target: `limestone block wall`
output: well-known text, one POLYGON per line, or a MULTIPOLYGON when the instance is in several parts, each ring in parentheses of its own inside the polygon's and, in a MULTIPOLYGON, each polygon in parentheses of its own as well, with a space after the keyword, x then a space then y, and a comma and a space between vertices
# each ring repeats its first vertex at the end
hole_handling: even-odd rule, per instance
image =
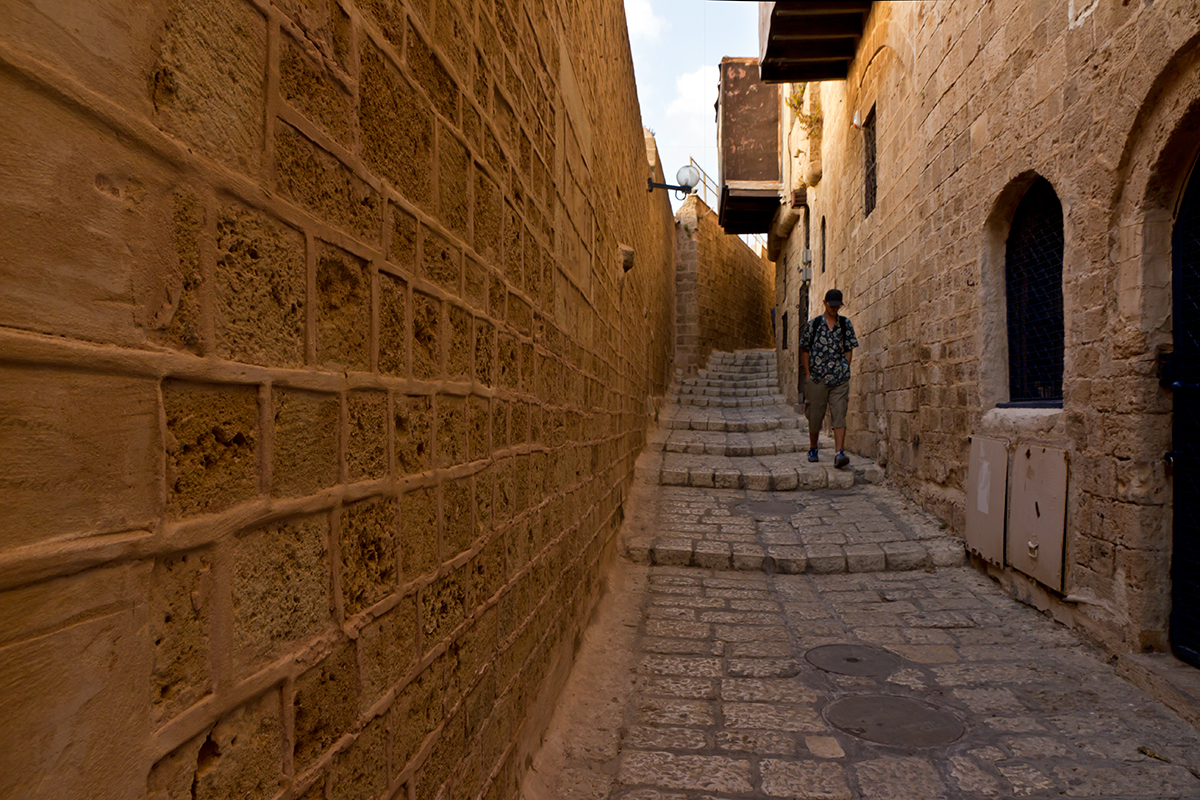
POLYGON ((30 798, 509 798, 597 595, 647 422, 646 399, 666 392, 673 340, 674 227, 666 197, 644 192, 653 145, 641 130, 622 4, 447 0, 120 0, 59 4, 6 1, 0 41, 0 571, 0 796, 30 798), (621 245, 634 248, 635 268, 622 271, 621 245))
MULTIPOLYGON (((1115 650, 1163 649, 1169 605, 1171 486, 1161 457, 1171 446, 1171 395, 1158 386, 1157 355, 1171 347, 1170 236, 1173 211, 1200 143, 1200 6, 1183 0, 1138 4, 1000 0, 962 3, 875 3, 847 81, 818 84, 824 118, 818 179, 809 186, 815 262, 809 296, 815 306, 828 288, 840 287, 863 346, 854 359, 848 447, 885 463, 890 477, 953 527, 963 530, 969 434, 1065 448, 1070 454, 1064 591, 1048 591, 1008 569, 1000 573, 1015 591, 1094 633, 1115 650), (1005 239, 1015 206, 1035 175, 1050 181, 1064 210, 1065 400, 1062 409, 998 409, 1008 395, 1003 284, 1005 239), (849 125, 855 110, 865 119, 874 107, 878 134, 878 206, 864 214, 864 136, 849 125), (816 231, 824 218, 828 229, 824 251, 816 231)), ((799 229, 788 242, 788 263, 799 258, 799 229)))
POLYGON ((676 267, 675 352, 677 377, 692 375, 706 364, 710 352, 752 348, 769 348, 775 346, 770 316, 774 295, 774 267, 761 255, 753 251, 738 237, 726 235, 719 225, 716 213, 697 196, 693 195, 686 199, 676 214, 676 267))

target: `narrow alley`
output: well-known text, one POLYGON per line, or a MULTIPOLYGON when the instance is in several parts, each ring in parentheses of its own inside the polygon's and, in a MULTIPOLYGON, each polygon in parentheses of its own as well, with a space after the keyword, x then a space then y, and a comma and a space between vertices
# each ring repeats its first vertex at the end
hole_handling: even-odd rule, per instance
MULTIPOLYGON (((716 798, 790 798, 794 800, 908 800, 1069 797, 1114 800, 1200 797, 1200 732, 1117 674, 1107 654, 1047 616, 1004 595, 992 580, 964 562, 963 545, 892 489, 867 483, 868 463, 838 473, 826 465, 764 471, 763 460, 740 454, 768 439, 779 449, 799 441, 791 407, 754 401, 761 374, 727 381, 708 406, 684 404, 663 411, 667 431, 644 452, 621 540, 627 557, 619 562, 525 786, 528 800, 712 800, 716 798), (668 454, 688 449, 684 430, 708 453, 689 456, 685 467, 668 454), (740 472, 742 488, 714 488, 710 475, 732 487, 740 472)), ((708 374, 684 384, 678 399, 687 403, 701 383, 721 384, 711 367, 728 370, 761 363, 759 354, 713 355, 708 374)))
POLYGON ((0 800, 981 800, 987 798, 1200 799, 1200 0, 780 0, 0 0, 0 800))

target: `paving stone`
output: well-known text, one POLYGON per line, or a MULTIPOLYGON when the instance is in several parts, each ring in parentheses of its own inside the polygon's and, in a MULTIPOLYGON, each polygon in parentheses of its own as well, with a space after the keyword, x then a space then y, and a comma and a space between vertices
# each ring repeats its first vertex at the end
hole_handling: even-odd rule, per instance
POLYGON ((841 765, 819 761, 786 761, 767 759, 762 762, 762 791, 765 796, 789 798, 796 800, 852 800, 852 795, 841 765))
POLYGON ((715 740, 717 750, 752 753, 756 755, 793 755, 797 748, 791 734, 771 731, 722 730, 717 732, 715 740))
POLYGON ((865 800, 913 800, 918 797, 924 800, 944 800, 947 796, 946 789, 933 763, 927 759, 915 757, 884 757, 858 763, 854 767, 865 800))
POLYGON ((647 784, 673 789, 686 789, 732 793, 747 793, 753 790, 751 765, 749 761, 719 756, 708 756, 679 755, 658 751, 634 751, 623 754, 618 773, 618 780, 625 785, 647 784))
POLYGON ((726 728, 800 732, 813 733, 824 733, 827 729, 827 725, 816 710, 808 706, 773 703, 726 703, 721 704, 721 711, 726 728))
POLYGON ((636 719, 638 723, 645 725, 705 727, 715 725, 714 711, 711 704, 703 701, 672 698, 663 698, 647 697, 642 700, 637 709, 636 719))
POLYGON ((693 728, 673 728, 634 726, 627 732, 624 742, 625 747, 643 750, 693 750, 706 749, 708 745, 706 731, 693 728))
POLYGON ((840 759, 845 757, 845 752, 841 745, 836 738, 829 736, 805 736, 804 740, 805 746, 811 754, 819 758, 828 759, 840 759))

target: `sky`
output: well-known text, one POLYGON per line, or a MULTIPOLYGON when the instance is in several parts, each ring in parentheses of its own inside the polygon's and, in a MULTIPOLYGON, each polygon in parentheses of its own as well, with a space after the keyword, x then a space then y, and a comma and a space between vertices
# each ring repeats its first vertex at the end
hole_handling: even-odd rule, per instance
MULTIPOLYGON (((741 0, 624 0, 643 125, 654 132, 668 183, 674 183, 676 171, 694 157, 715 183, 718 179, 715 112, 713 107, 717 97, 718 64, 724 56, 758 56, 758 3, 741 0)), ((673 208, 680 205, 671 191, 673 208)), ((708 201, 715 208, 715 198, 708 201)))

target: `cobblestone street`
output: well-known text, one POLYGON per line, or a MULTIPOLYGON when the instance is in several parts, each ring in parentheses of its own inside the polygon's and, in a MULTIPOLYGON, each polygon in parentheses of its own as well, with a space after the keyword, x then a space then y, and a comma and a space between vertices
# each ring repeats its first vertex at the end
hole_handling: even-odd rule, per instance
MULTIPOLYGON (((758 797, 890 800, 946 798, 1200 798, 1200 733, 1114 673, 1106 654, 1047 617, 1004 596, 990 579, 968 566, 834 574, 789 574, 633 564, 623 559, 603 610, 587 638, 535 768, 531 798, 654 800, 758 797), (883 704, 879 697, 913 699, 917 709, 949 711, 962 733, 949 743, 917 747, 927 727, 919 720, 892 718, 875 731, 831 724, 831 709, 848 698, 867 697, 868 706, 883 704), (867 645, 883 657, 874 674, 848 675, 817 666, 807 658, 824 645, 867 645), (863 737, 888 738, 892 745, 863 737)), ((872 527, 923 530, 930 524, 887 488, 871 487, 810 493, 802 500, 769 493, 667 489, 642 485, 640 514, 654 514, 658 504, 743 508, 755 503, 800 502, 800 519, 826 519, 836 509, 846 529, 855 518, 872 527)), ((730 510, 729 524, 753 525, 752 514, 730 510)))
POLYGON ((707 800, 757 797, 805 800, 920 800, 994 798, 1200 798, 1200 732, 1118 675, 1108 654, 1044 614, 1008 598, 992 580, 966 563, 962 542, 879 480, 877 467, 857 457, 845 471, 802 462, 807 424, 782 402, 739 401, 738 385, 774 379, 773 365, 753 353, 716 354, 699 378, 685 381, 641 459, 609 593, 587 634, 541 750, 525 782, 528 800, 707 800), (723 403, 692 403, 698 389, 725 387, 723 403), (744 440, 749 432, 768 455, 778 446, 770 464, 744 440))

